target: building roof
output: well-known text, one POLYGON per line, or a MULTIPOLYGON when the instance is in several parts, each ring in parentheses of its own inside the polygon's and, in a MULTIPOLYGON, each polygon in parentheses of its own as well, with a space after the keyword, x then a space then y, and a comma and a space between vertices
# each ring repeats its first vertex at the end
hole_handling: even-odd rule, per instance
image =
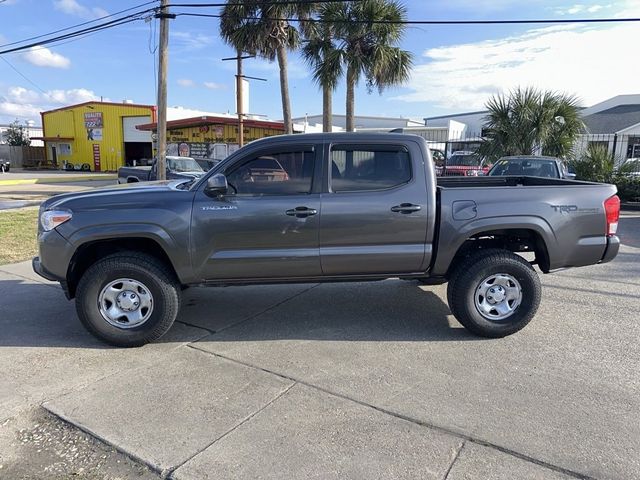
POLYGON ((42 112, 40 113, 43 114, 59 111, 68 110, 74 108, 85 106, 98 104, 103 105, 117 106, 132 107, 137 107, 141 108, 156 109, 155 105, 148 105, 129 103, 107 102, 97 101, 89 101, 77 104, 62 107, 42 112))
MULTIPOLYGON (((167 129, 185 128, 208 125, 218 125, 222 124, 231 125, 237 125, 238 121, 237 118, 228 117, 206 116, 195 117, 169 121, 167 123, 167 129)), ((275 129, 284 131, 284 123, 280 122, 249 119, 245 119, 243 123, 245 127, 255 127, 275 129)), ((137 125, 136 128, 140 130, 148 130, 152 131, 157 129, 157 123, 152 123, 137 125)))
POLYGON ((475 115, 484 114, 488 113, 488 110, 482 110, 480 111, 465 112, 463 113, 451 114, 429 117, 425 117, 424 120, 435 120, 461 117, 475 115))
POLYGON ((620 105, 584 117, 583 120, 590 134, 609 134, 616 133, 629 127, 640 123, 640 104, 628 104, 626 105, 620 105))

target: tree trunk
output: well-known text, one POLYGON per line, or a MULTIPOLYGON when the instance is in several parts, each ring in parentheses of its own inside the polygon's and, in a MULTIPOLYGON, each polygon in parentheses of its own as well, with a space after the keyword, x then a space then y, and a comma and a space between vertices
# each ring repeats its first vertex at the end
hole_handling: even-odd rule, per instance
POLYGON ((323 132, 332 132, 332 89, 327 86, 322 86, 323 94, 323 132))
POLYGON ((354 121, 355 85, 356 76, 353 69, 350 65, 347 70, 347 80, 346 103, 346 130, 349 132, 353 132, 355 128, 354 121))
POLYGON ((277 57, 279 68, 280 78, 281 98, 282 102, 283 118, 285 134, 289 134, 293 133, 290 102, 288 84, 288 64, 286 48, 283 45, 277 48, 277 57))

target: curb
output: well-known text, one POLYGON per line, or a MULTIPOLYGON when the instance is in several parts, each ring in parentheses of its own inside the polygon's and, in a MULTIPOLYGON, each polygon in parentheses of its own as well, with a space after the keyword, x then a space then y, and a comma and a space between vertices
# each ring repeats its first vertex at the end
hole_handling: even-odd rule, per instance
POLYGON ((90 175, 59 176, 48 178, 19 179, 5 180, 0 180, 0 186, 28 185, 37 184, 47 184, 64 183, 86 181, 95 181, 114 180, 118 178, 116 174, 108 174, 98 176, 90 175))
POLYGON ((622 211, 640 211, 640 202, 627 203, 623 202, 620 207, 622 211))

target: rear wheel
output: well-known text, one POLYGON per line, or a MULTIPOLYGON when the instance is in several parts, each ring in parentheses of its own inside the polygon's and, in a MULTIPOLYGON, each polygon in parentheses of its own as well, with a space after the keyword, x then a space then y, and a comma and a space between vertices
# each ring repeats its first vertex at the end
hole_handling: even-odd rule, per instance
POLYGON ((136 252, 123 252, 106 257, 88 268, 80 280, 76 292, 76 310, 81 321, 90 333, 109 344, 122 347, 140 346, 158 339, 170 329, 178 313, 180 301, 180 287, 173 273, 164 263, 153 257, 136 252))
POLYGON ((470 331, 481 336, 496 338, 513 334, 526 326, 536 313, 541 299, 541 287, 539 277, 529 263, 521 257, 511 252, 497 249, 479 251, 471 255, 460 263, 451 277, 447 293, 450 310, 457 320, 470 331))

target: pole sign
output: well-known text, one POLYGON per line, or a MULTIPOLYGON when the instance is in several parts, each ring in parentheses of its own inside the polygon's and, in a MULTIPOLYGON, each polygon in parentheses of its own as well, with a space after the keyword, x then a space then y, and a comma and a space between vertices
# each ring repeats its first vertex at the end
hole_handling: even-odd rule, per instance
POLYGON ((94 167, 94 171, 101 171, 101 167, 100 162, 101 164, 100 151, 100 145, 98 144, 93 144, 93 155, 94 167))

